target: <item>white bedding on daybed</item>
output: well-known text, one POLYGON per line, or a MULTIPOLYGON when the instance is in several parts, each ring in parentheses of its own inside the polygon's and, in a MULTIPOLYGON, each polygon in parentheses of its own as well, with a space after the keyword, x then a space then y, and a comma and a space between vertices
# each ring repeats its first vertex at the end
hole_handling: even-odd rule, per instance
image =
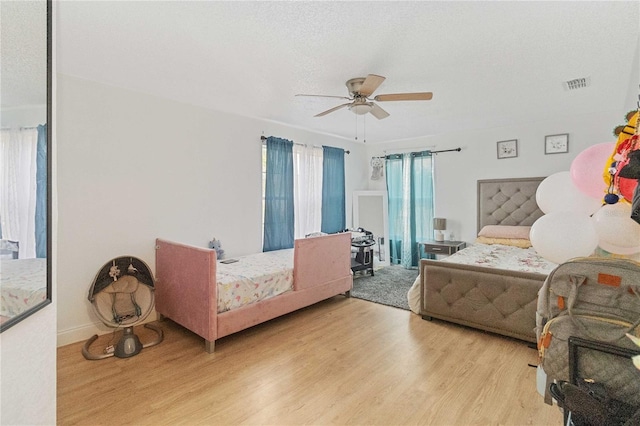
POLYGON ((276 296, 293 289, 293 249, 285 249, 237 257, 238 262, 225 264, 219 261, 216 267, 217 271, 216 278, 218 290, 218 313, 234 309, 258 301, 276 296))
POLYGON ((0 260, 0 292, 1 296, 0 311, 1 316, 10 318, 21 313, 45 300, 46 296, 46 284, 47 280, 46 271, 46 258, 32 258, 30 259, 4 259, 0 260))
MULTIPOLYGON (((441 259, 442 262, 446 262, 509 270, 513 271, 530 272, 547 275, 558 265, 540 257, 532 247, 526 249, 517 247, 498 244, 484 244, 476 243, 445 258, 441 259)), ((418 314, 420 310, 420 276, 418 276, 414 282, 407 295, 410 308, 413 312, 418 314)))

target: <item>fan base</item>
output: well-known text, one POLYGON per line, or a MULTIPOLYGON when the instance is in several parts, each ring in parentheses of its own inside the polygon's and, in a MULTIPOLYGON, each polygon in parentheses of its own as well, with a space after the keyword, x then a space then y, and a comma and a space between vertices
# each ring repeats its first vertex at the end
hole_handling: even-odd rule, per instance
POLYGON ((101 354, 92 354, 89 350, 91 345, 99 336, 95 335, 88 339, 83 346, 82 351, 83 356, 88 360, 100 360, 115 356, 119 358, 126 358, 136 355, 144 348, 150 347, 159 344, 163 339, 163 332, 161 328, 152 324, 144 324, 144 327, 153 330, 157 335, 156 339, 150 342, 143 344, 140 341, 138 337, 133 331, 133 327, 128 327, 123 330, 123 334, 116 346, 113 352, 101 354))
POLYGON ((133 327, 128 327, 123 330, 123 334, 116 346, 115 345, 114 356, 120 358, 127 358, 135 355, 139 353, 142 349, 142 345, 137 335, 133 331, 133 327))

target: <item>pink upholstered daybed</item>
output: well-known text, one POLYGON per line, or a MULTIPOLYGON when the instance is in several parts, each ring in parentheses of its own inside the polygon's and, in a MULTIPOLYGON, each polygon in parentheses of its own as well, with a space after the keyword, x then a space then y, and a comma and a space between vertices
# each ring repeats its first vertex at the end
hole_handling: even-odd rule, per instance
MULTIPOLYGON (((231 265, 220 265, 214 250, 196 247, 160 239, 156 239, 156 260, 155 307, 158 314, 172 320, 204 338, 207 352, 214 352, 215 340, 343 293, 348 297, 353 283, 351 268, 351 233, 340 233, 295 240, 293 254, 292 287, 283 293, 228 310, 218 305, 218 292, 217 271, 231 265)), ((238 262, 233 264, 234 270, 242 267, 244 258, 240 257, 238 262)))

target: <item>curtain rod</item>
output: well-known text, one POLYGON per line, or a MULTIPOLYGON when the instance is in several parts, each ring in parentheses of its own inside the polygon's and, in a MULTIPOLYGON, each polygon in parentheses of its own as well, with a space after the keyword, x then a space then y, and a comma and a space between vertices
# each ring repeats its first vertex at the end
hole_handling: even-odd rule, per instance
MULTIPOLYGON (((435 154, 447 152, 451 152, 453 151, 458 152, 462 151, 460 147, 457 148, 444 150, 440 150, 436 151, 426 150, 432 154, 435 154)), ((371 158, 386 158, 390 156, 391 155, 399 155, 397 154, 391 154, 382 156, 374 157, 371 158)))
POLYGON ((0 128, 0 130, 27 130, 36 129, 39 127, 37 126, 25 126, 21 127, 6 127, 0 128))
POLYGON ((458 148, 443 150, 435 151, 431 151, 431 153, 435 154, 439 153, 448 152, 453 152, 451 151, 460 152, 461 150, 461 148, 459 146, 458 148))
MULTIPOLYGON (((295 145, 303 146, 307 146, 308 145, 300 143, 292 142, 295 145)), ((260 138, 262 142, 266 141, 267 137, 263 136, 260 137, 260 138)), ((343 151, 347 154, 350 154, 350 151, 348 150, 343 151)), ((314 144, 314 147, 320 148, 322 147, 315 146, 314 144)))

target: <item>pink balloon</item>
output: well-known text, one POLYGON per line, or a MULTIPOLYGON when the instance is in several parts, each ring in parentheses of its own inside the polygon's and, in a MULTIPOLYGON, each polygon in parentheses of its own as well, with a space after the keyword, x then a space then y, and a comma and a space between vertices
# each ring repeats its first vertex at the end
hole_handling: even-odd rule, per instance
POLYGON ((570 168, 571 179, 576 187, 585 194, 593 198, 602 199, 606 193, 607 187, 603 177, 604 169, 608 166, 607 161, 615 149, 615 141, 608 143, 602 143, 594 145, 580 152, 572 162, 570 168))

